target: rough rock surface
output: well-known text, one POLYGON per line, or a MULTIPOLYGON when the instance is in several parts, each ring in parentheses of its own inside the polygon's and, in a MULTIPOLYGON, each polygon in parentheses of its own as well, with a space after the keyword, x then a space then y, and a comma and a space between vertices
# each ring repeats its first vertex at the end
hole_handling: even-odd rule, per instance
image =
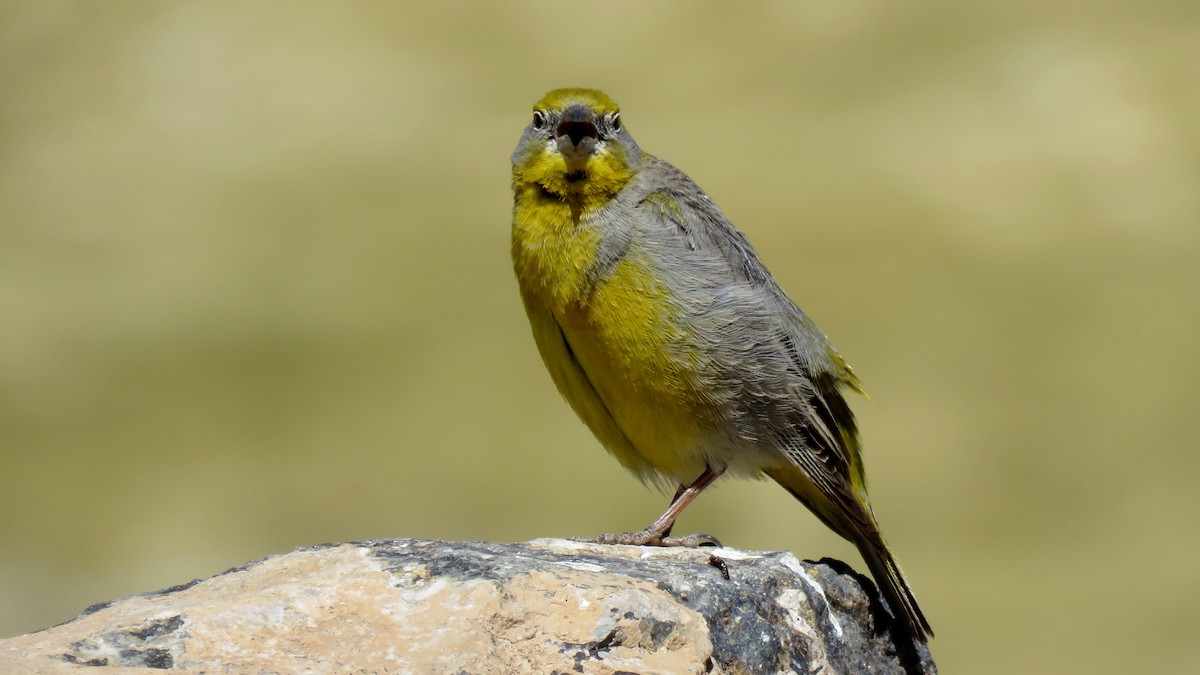
POLYGON ((148 673, 162 670, 252 673, 624 673, 898 673, 936 670, 924 645, 899 658, 884 625, 888 620, 869 582, 835 561, 800 562, 789 553, 759 553, 725 549, 672 549, 594 545, 561 540, 539 540, 523 544, 462 543, 415 540, 377 540, 302 549, 241 566, 210 578, 94 606, 67 623, 0 642, 0 673, 80 672, 106 666, 148 673))

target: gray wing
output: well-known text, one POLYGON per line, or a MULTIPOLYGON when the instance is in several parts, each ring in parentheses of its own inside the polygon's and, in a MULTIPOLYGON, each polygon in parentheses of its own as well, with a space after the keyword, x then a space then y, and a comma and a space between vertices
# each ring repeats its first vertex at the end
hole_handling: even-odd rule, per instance
POLYGON ((716 392, 717 403, 739 435, 753 443, 771 442, 807 474, 830 500, 859 508, 852 483, 864 485, 854 416, 839 390, 842 385, 857 388, 857 380, 822 333, 775 282, 743 234, 734 227, 704 192, 682 173, 662 160, 648 158, 638 190, 629 195, 632 207, 641 211, 639 236, 648 239, 645 248, 664 272, 686 320, 693 325, 692 333, 706 342, 701 350, 709 359, 696 374, 707 379, 706 390, 716 392))

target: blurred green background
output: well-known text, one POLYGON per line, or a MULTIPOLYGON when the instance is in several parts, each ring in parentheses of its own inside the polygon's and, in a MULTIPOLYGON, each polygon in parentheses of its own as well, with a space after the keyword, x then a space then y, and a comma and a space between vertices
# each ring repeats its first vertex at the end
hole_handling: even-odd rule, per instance
MULTIPOLYGON (((41 0, 0 5, 0 636, 22 633, 70 618, 90 603, 170 585, 300 545, 374 537, 516 540, 637 528, 655 517, 667 501, 621 472, 559 398, 535 354, 509 264, 509 155, 539 95, 553 86, 596 86, 614 95, 641 146, 687 170, 749 236, 784 287, 819 323, 861 374, 874 401, 858 400, 876 509, 937 632, 932 651, 945 673, 1180 672, 1199 670, 1200 590, 1196 439, 1200 433, 1200 6, 1194 2, 1092 3, 985 2, 565 3, 69 3, 41 0)), ((733 547, 792 550, 802 558, 841 557, 862 568, 857 555, 773 484, 728 482, 702 497, 682 518, 679 531, 712 531, 733 547)))

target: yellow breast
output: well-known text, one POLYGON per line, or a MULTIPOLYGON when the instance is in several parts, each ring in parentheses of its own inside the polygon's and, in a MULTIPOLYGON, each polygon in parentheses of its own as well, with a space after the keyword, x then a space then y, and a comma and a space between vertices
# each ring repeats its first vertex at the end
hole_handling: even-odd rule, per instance
POLYGON ((578 224, 567 204, 545 200, 523 203, 519 198, 514 215, 513 252, 515 269, 536 335, 556 329, 546 324, 551 317, 566 340, 566 349, 549 349, 542 344, 555 336, 538 337, 540 351, 561 392, 602 442, 624 464, 638 473, 658 472, 688 483, 704 470, 704 438, 708 431, 706 408, 688 369, 688 338, 679 322, 676 308, 648 258, 639 254, 636 243, 612 271, 599 281, 587 278, 602 236, 598 231, 578 224), (579 365, 573 368, 557 362, 573 358, 579 365), (615 438, 614 426, 624 438, 615 438))

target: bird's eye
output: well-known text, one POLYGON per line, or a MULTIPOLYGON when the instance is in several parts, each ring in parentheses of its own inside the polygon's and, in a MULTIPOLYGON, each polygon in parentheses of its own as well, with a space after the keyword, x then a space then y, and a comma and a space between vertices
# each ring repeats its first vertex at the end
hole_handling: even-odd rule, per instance
POLYGON ((541 111, 534 111, 532 125, 535 130, 543 130, 546 126, 546 115, 541 111))
POLYGON ((621 126, 620 117, 619 113, 613 113, 611 117, 610 124, 612 130, 618 132, 621 130, 621 126))

